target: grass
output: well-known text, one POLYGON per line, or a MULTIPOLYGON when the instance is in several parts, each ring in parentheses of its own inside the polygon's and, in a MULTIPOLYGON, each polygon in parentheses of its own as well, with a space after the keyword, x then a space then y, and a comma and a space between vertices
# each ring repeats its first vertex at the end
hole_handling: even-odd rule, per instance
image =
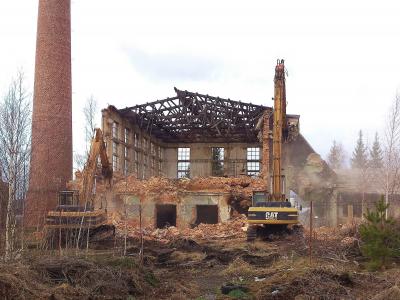
POLYGON ((206 254, 204 253, 194 252, 190 252, 174 251, 171 255, 171 259, 179 262, 194 261, 202 261, 206 256, 206 254))
POLYGON ((256 271, 256 268, 252 267, 251 265, 244 261, 240 258, 236 258, 233 262, 230 263, 226 269, 222 271, 222 275, 229 276, 244 277, 254 275, 256 271))
POLYGON ((144 277, 145 281, 150 284, 150 285, 154 287, 158 286, 160 282, 159 281, 155 276, 153 273, 149 272, 147 272, 144 277))
POLYGON ((98 264, 112 267, 116 267, 127 270, 130 269, 138 268, 137 262, 136 262, 135 258, 131 257, 122 257, 124 256, 118 257, 111 257, 107 255, 99 255, 97 256, 93 256, 88 258, 88 260, 98 264))
POLYGON ((234 289, 236 290, 232 290, 228 295, 230 297, 236 299, 248 299, 249 297, 249 295, 241 290, 239 289, 234 289))

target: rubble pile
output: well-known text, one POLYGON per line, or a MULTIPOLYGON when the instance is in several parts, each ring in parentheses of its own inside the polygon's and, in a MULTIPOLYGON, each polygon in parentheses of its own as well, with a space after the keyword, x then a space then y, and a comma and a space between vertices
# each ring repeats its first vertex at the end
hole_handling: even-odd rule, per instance
POLYGON ((233 190, 244 190, 244 194, 250 195, 254 189, 262 190, 266 188, 266 184, 264 180, 259 178, 253 178, 245 176, 235 178, 225 177, 198 177, 191 179, 184 178, 180 179, 171 179, 160 177, 152 177, 147 180, 140 180, 133 176, 129 176, 127 177, 115 177, 115 181, 113 189, 116 193, 123 193, 127 192, 142 195, 149 193, 169 192, 174 193, 178 191, 197 191, 201 190, 208 191, 229 192, 233 190))
MULTIPOLYGON (((236 238, 245 238, 247 227, 246 217, 244 215, 240 215, 224 223, 212 224, 200 224, 193 228, 189 228, 180 230, 173 226, 162 229, 152 229, 148 227, 142 229, 144 240, 155 240, 166 243, 179 239, 210 240, 236 238)), ((140 229, 136 226, 131 226, 131 224, 127 223, 120 217, 113 217, 113 223, 117 230, 117 234, 124 236, 125 232, 129 238, 140 238, 140 229)))
POLYGON ((193 239, 222 239, 238 237, 245 237, 245 233, 247 229, 247 224, 245 215, 241 215, 224 223, 214 224, 200 224, 196 227, 192 229, 187 229, 182 232, 183 235, 189 237, 193 239))
MULTIPOLYGON (((143 227, 142 230, 145 239, 156 240, 167 242, 178 238, 201 239, 219 239, 241 237, 245 236, 246 217, 243 214, 251 204, 251 198, 254 190, 262 191, 266 189, 266 181, 260 178, 253 178, 246 176, 232 178, 230 177, 200 177, 189 179, 185 178, 179 179, 171 179, 159 177, 152 177, 147 180, 139 180, 134 175, 128 176, 123 176, 117 172, 114 176, 113 180, 112 191, 114 195, 132 194, 144 202, 155 195, 160 203, 176 202, 179 201, 178 194, 184 192, 194 192, 198 191, 220 193, 224 193, 228 194, 227 200, 229 205, 233 208, 231 214, 231 220, 227 222, 219 224, 201 224, 193 228, 179 230, 174 226, 163 229, 156 229, 149 227, 143 227)), ((126 235, 129 237, 136 238, 140 236, 139 223, 138 218, 125 219, 123 210, 118 210, 109 211, 109 220, 116 228, 119 235, 126 235)), ((96 186, 97 193, 95 197, 100 197, 106 190, 106 183, 99 180, 96 186)), ((77 174, 76 180, 70 183, 70 187, 79 186, 82 177, 77 174)))
MULTIPOLYGON (((198 177, 190 179, 185 178, 179 179, 171 179, 160 177, 152 177, 146 180, 139 180, 134 175, 124 176, 116 172, 113 179, 112 192, 116 195, 131 194, 139 197, 142 201, 146 201, 148 197, 156 195, 160 202, 171 202, 178 201, 178 192, 194 192, 199 191, 219 193, 225 193, 229 194, 229 203, 236 212, 244 213, 251 204, 251 199, 253 191, 262 191, 266 190, 266 181, 261 178, 252 178, 247 176, 235 177, 198 177)), ((96 184, 96 198, 100 199, 105 193, 107 189, 107 183, 99 179, 96 184)), ((74 181, 69 182, 68 188, 74 190, 79 190, 82 178, 78 172, 74 181)))
POLYGON ((360 237, 358 232, 358 228, 357 224, 347 224, 337 228, 327 227, 322 227, 315 229, 314 234, 315 240, 314 244, 316 254, 321 257, 329 257, 329 259, 334 260, 345 262, 361 256, 360 247, 360 237))

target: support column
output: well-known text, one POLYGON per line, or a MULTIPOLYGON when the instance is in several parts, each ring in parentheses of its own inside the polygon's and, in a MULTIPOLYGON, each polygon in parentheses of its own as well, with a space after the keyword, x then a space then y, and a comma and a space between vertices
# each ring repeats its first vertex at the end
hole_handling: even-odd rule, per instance
POLYGON ((262 137, 262 160, 261 173, 261 177, 265 179, 267 183, 267 187, 269 191, 270 185, 270 132, 270 113, 267 111, 265 111, 263 116, 262 137))

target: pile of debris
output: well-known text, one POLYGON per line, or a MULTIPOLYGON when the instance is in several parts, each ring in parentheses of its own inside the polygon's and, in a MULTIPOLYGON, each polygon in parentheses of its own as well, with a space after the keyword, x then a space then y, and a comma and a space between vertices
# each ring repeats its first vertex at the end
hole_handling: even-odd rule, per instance
MULTIPOLYGON (((193 192, 198 191, 224 193, 230 193, 229 204, 237 211, 242 213, 250 206, 252 194, 254 190, 263 191, 267 189, 265 180, 261 178, 252 178, 248 176, 232 177, 197 177, 190 179, 185 178, 177 179, 170 179, 162 177, 152 177, 146 180, 138 180, 135 175, 123 176, 117 172, 114 176, 112 189, 113 193, 117 195, 130 194, 134 195, 145 202, 151 195, 157 195, 160 202, 173 202, 178 200, 178 192, 193 192)), ((96 185, 96 198, 100 199, 105 192, 107 183, 99 180, 96 185)), ((79 189, 82 180, 81 176, 77 176, 75 180, 69 183, 68 189, 79 189)))
MULTIPOLYGON (((186 238, 184 239, 203 240, 210 240, 236 238, 244 238, 246 234, 247 224, 245 215, 240 215, 224 223, 212 224, 200 224, 193 228, 189 228, 180 230, 174 226, 167 227, 163 229, 159 229, 143 228, 142 232, 144 240, 155 240, 166 243, 179 239, 186 238)), ((118 236, 124 236, 126 233, 127 237, 138 239, 140 236, 140 229, 136 226, 130 226, 124 222, 121 218, 113 217, 113 225, 116 227, 118 236)))
MULTIPOLYGON (((319 266, 313 267, 299 266, 293 270, 284 272, 277 270, 262 282, 255 282, 250 286, 255 292, 257 299, 294 299, 298 300, 309 299, 320 299, 322 294, 324 299, 369 299, 380 290, 390 289, 393 283, 390 282, 373 274, 365 274, 335 265, 319 266)), ((379 299, 400 299, 398 298, 376 298, 379 299)))
POLYGON ((124 258, 105 258, 101 261, 95 261, 86 260, 75 257, 53 257, 41 257, 6 265, 0 264, 0 299, 124 299, 142 296, 146 299, 146 293, 151 287, 146 277, 153 277, 151 270, 138 268, 132 259, 124 258))
POLYGON ((320 257, 323 257, 340 262, 346 262, 353 261, 361 256, 360 245, 360 236, 358 230, 358 224, 346 224, 336 228, 328 227, 321 227, 314 230, 314 239, 313 246, 315 254, 320 257))

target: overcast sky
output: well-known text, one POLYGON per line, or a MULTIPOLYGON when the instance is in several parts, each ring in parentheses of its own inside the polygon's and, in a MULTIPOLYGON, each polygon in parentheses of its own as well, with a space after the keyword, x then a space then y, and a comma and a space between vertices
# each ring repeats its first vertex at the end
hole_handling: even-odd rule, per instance
MULTIPOLYGON (((284 58, 288 69, 287 88, 288 113, 301 114, 301 130, 315 150, 325 157, 333 139, 340 140, 351 153, 359 129, 364 130, 371 141, 376 130, 382 130, 387 112, 400 85, 400 1, 310 1, 248 1, 216 0, 190 1, 79 0, 72 2, 72 51, 74 151, 82 151, 84 142, 82 109, 86 99, 92 94, 98 101, 101 109, 110 104, 120 108, 164 98, 174 95, 173 87, 223 97, 272 106, 274 68, 277 58, 284 58)), ((4 94, 11 78, 19 68, 24 68, 29 88, 33 88, 36 26, 38 0, 0 0, 0 94, 4 94)))

